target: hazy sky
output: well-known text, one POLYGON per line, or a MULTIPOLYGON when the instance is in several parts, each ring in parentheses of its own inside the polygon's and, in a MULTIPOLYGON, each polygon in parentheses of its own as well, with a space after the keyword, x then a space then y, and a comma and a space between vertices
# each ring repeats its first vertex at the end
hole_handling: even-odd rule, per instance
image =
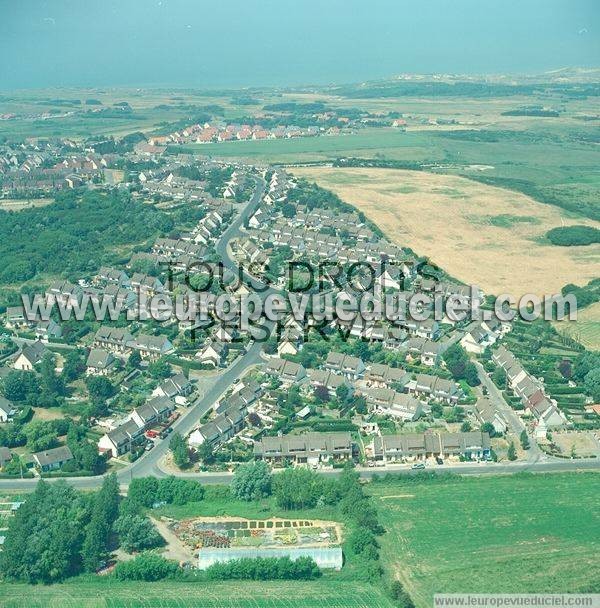
POLYGON ((199 87, 209 87, 354 82, 408 72, 496 73, 501 72, 532 73, 565 66, 600 66, 600 0, 210 0, 0 0, 0 89, 70 85, 136 85, 165 84, 199 87))

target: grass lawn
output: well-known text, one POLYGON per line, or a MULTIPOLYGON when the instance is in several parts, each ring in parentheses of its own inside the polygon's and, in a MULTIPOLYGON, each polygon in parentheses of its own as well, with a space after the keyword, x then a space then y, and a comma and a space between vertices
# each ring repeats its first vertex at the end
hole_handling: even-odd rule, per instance
POLYGON ((392 608, 391 603, 381 589, 367 584, 339 581, 327 577, 318 581, 308 582, 279 581, 267 582, 241 581, 201 583, 169 582, 145 583, 119 582, 114 580, 81 578, 65 584, 44 587, 13 584, 0 586, 0 607, 5 608, 212 608, 322 608, 332 607, 341 608, 392 608))
POLYGON ((390 574, 400 577, 418 607, 431 606, 434 592, 452 593, 585 592, 600 589, 600 565, 597 558, 600 547, 600 511, 598 507, 600 476, 594 472, 545 475, 526 474, 492 477, 476 477, 431 481, 404 481, 372 485, 370 491, 377 500, 382 521, 387 532, 381 539, 383 561, 390 574))

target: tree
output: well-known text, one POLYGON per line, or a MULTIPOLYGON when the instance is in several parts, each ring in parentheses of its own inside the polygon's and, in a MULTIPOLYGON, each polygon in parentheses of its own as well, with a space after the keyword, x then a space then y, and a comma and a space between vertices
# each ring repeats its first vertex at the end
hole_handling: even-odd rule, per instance
POLYGON ((320 493, 320 481, 318 476, 313 472, 307 469, 294 468, 290 468, 275 476, 273 482, 274 492, 278 506, 284 509, 300 509, 313 507, 316 503, 320 493))
POLYGON ((456 380, 464 379, 466 363, 468 362, 468 358, 464 350, 460 345, 455 343, 446 350, 442 356, 447 368, 455 379, 456 380))
POLYGON ((510 461, 513 461, 517 459, 516 449, 513 441, 511 441, 509 447, 508 446, 507 456, 510 461))
POLYGON ((2 382, 2 392, 6 399, 18 402, 25 401, 28 395, 38 393, 40 389, 38 380, 34 371, 28 371, 14 370, 9 372, 2 382))
POLYGON ((495 385, 503 391, 506 387, 507 378, 506 373, 503 368, 497 366, 492 375, 492 379, 495 385))
POLYGON ((23 428, 23 432, 27 439, 27 444, 29 449, 34 452, 46 450, 58 446, 58 435, 52 422, 37 419, 27 423, 23 428))
POLYGON ((169 504, 181 505, 202 500, 204 494, 204 490, 200 483, 194 480, 188 480, 171 476, 159 480, 155 498, 156 502, 165 502, 169 504))
POLYGON ((328 389, 323 385, 319 384, 314 387, 314 395, 318 402, 325 403, 329 401, 330 397, 328 389))
POLYGON ((176 432, 172 435, 169 445, 173 455, 173 459, 176 466, 181 469, 189 468, 191 464, 187 443, 180 433, 176 432))
POLYGON ((345 402, 348 397, 350 393, 350 391, 349 387, 345 384, 342 384, 337 387, 335 392, 337 397, 342 403, 345 402))
POLYGON ((523 430, 520 435, 520 441, 522 448, 522 449, 527 450, 530 448, 530 444, 528 435, 527 434, 526 430, 523 430))
POLYGON ((402 584, 399 580, 395 579, 392 583, 390 587, 390 595, 393 600, 395 600, 396 605, 400 608, 415 608, 414 602, 412 600, 410 596, 404 589, 402 584))
POLYGON ((55 356, 51 353, 47 352, 44 356, 40 365, 41 389, 51 395, 64 395, 64 382, 62 378, 56 374, 55 367, 55 356))
POLYGON ((282 214, 285 218, 293 218, 296 214, 296 210, 295 206, 289 203, 287 203, 283 205, 281 210, 282 214))
POLYGON ((494 425, 490 422, 486 422, 482 424, 480 429, 482 433, 486 433, 491 437, 495 437, 496 433, 494 425))
POLYGON ((464 378, 469 385, 470 386, 478 386, 480 383, 480 381, 478 373, 477 368, 474 363, 469 361, 466 365, 465 369, 464 378))
POLYGON ((461 432, 468 432, 472 430, 472 427, 470 422, 468 421, 464 421, 461 426, 461 432))
POLYGON ((125 514, 118 518, 114 525, 114 529, 119 536, 120 546, 127 552, 132 553, 154 548, 164 544, 164 540, 150 520, 146 517, 140 515, 130 514, 125 514))
POLYGON ((252 501, 261 499, 270 495, 272 487, 272 476, 268 464, 263 461, 256 461, 241 465, 236 470, 231 486, 231 492, 237 499, 247 501, 252 501))
POLYGON ((359 528, 355 528, 348 538, 348 544, 352 552, 357 555, 362 554, 368 551, 372 551, 374 549, 376 553, 379 546, 374 534, 370 530, 359 528))
POLYGON ((87 527, 81 553, 84 568, 89 572, 96 572, 107 553, 110 532, 118 514, 119 500, 119 487, 116 474, 112 473, 103 480, 103 485, 94 497, 90 522, 87 527))
POLYGON ((85 364, 83 360, 82 352, 78 349, 75 349, 68 352, 65 358, 65 362, 63 367, 62 376, 65 382, 69 383, 75 381, 82 375, 85 370, 85 364))
POLYGON ((127 368, 132 370, 138 368, 142 360, 140 352, 137 350, 133 350, 130 355, 127 361, 127 368))
POLYGON ((157 361, 153 362, 148 365, 148 372, 153 378, 160 379, 165 379, 171 376, 172 372, 170 365, 163 359, 158 359, 157 361))
POLYGON ((215 463, 215 456, 212 447, 209 442, 205 441, 197 448, 197 456, 204 464, 209 465, 215 463))
POLYGON ((134 478, 130 483, 128 490, 128 498, 133 502, 145 507, 151 507, 156 501, 156 496, 158 489, 158 479, 151 477, 146 477, 144 478, 134 478))
POLYGON ((600 368, 600 354, 586 351, 577 358, 574 365, 573 379, 577 381, 583 381, 587 374, 594 369, 600 368))
POLYGON ((50 583, 62 580, 80 572, 81 568, 80 550, 89 515, 85 500, 62 480, 52 484, 42 481, 38 482, 35 490, 9 521, 5 544, 0 555, 0 569, 5 579, 34 583, 40 582, 50 583))
POLYGON ((600 402, 600 365, 587 373, 584 378, 584 386, 586 390, 590 395, 595 402, 600 402))
POLYGON ((442 418, 443 416, 443 406, 439 403, 432 403, 431 406, 431 414, 436 418, 442 418))
POLYGON ((113 384, 106 377, 100 376, 90 376, 86 378, 86 385, 91 399, 96 400, 103 400, 107 399, 113 395, 115 391, 113 384))

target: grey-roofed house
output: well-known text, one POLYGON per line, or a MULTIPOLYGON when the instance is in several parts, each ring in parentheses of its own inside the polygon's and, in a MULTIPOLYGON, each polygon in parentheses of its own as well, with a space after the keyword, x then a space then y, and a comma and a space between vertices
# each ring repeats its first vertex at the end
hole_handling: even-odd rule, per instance
POLYGON ((11 422, 13 418, 16 414, 17 410, 11 402, 4 397, 0 395, 0 423, 4 423, 11 422))
POLYGON ((140 352, 140 356, 154 360, 159 358, 164 355, 168 354, 174 350, 173 345, 165 335, 159 335, 139 334, 128 343, 129 347, 140 352))
POLYGON ((115 359, 112 353, 106 350, 97 348, 92 348, 89 353, 86 363, 86 373, 89 375, 107 375, 115 363, 115 359))
POLYGON ((266 368, 266 373, 278 376, 283 383, 290 384, 299 382, 306 378, 306 369, 300 364, 283 359, 273 357, 268 361, 266 368))
POLYGON ((127 328, 121 328, 106 326, 101 326, 97 331, 94 337, 94 344, 99 347, 106 348, 115 352, 127 352, 130 348, 130 343, 133 339, 133 336, 127 328))
POLYGON ((12 454, 9 448, 2 446, 0 446, 0 469, 2 469, 6 464, 8 462, 13 459, 12 458, 12 454))
POLYGON ((476 417, 481 424, 485 424, 487 423, 492 424, 496 433, 503 434, 508 428, 505 420, 498 410, 495 409, 489 399, 484 398, 477 401, 474 407, 476 417))
POLYGON ((488 458, 490 453, 490 439, 488 434, 479 432, 451 433, 440 433, 428 432, 417 434, 387 435, 375 436, 371 448, 371 454, 373 459, 385 462, 394 461, 412 461, 435 457, 449 458, 484 459, 488 458))
POLYGON ((37 341, 32 343, 24 344, 18 353, 13 364, 14 369, 29 371, 33 370, 36 365, 41 362, 47 350, 46 346, 41 342, 37 341))
POLYGON ((305 464, 313 466, 325 463, 330 460, 351 460, 355 449, 350 432, 324 433, 312 432, 304 435, 291 435, 272 437, 263 437, 259 442, 255 443, 254 452, 255 458, 267 461, 275 464, 290 461, 296 464, 305 464))
POLYGON ((181 373, 168 378, 159 384, 159 386, 153 391, 153 395, 158 396, 163 396, 175 400, 175 403, 184 402, 186 397, 189 396, 193 389, 192 383, 181 373))
POLYGON ((55 448, 32 454, 35 465, 43 472, 59 469, 67 462, 73 459, 72 453, 68 445, 55 448))

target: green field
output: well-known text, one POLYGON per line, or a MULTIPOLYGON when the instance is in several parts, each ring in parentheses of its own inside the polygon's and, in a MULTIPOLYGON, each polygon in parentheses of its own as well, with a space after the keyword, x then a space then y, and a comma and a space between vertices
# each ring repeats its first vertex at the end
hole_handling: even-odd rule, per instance
POLYGON ((93 580, 83 579, 64 584, 47 587, 39 586, 35 587, 13 584, 0 585, 0 607, 6 608, 217 608, 391 608, 392 604, 380 588, 365 584, 325 579, 314 582, 297 582, 288 581, 260 582, 246 581, 199 583, 171 582, 143 583, 124 583, 108 579, 93 580))
POLYGON ((578 311, 578 317, 576 321, 565 321, 552 323, 558 332, 574 339, 590 350, 600 351, 600 304, 598 302, 578 311))
MULTIPOLYGON (((519 474, 510 476, 470 477, 418 481, 407 479, 368 486, 376 500, 386 533, 380 538, 382 561, 386 570, 386 578, 399 577, 419 608, 430 607, 434 592, 473 592, 597 592, 600 588, 600 565, 597 560, 600 543, 599 475, 594 472, 544 475, 519 474)), ((52 586, 30 586, 19 584, 0 585, 0 608, 93 608, 198 607, 217 608, 358 607, 373 608, 394 606, 385 594, 384 583, 373 585, 353 579, 353 564, 348 565, 339 573, 328 573, 320 580, 308 582, 275 581, 271 582, 164 582, 143 584, 117 581, 113 579, 85 576, 52 586)), ((229 510, 217 490, 207 496, 205 508, 199 503, 180 508, 170 507, 169 515, 180 518, 201 514, 238 514, 242 507, 233 500, 229 510)), ((245 515, 266 517, 275 511, 269 499, 259 503, 245 515)), ((307 517, 321 516, 329 514, 316 509, 303 512, 307 517)))
POLYGON ((471 132, 423 131, 402 132, 391 128, 368 128, 346 135, 276 140, 229 142, 170 147, 171 152, 188 152, 204 156, 236 158, 259 162, 294 163, 326 162, 345 157, 367 158, 382 161, 404 161, 422 163, 431 171, 487 180, 493 185, 515 189, 544 202, 552 202, 568 210, 594 218, 587 209, 596 205, 600 188, 600 177, 597 170, 597 150, 593 144, 584 140, 580 132, 570 133, 564 124, 544 127, 544 131, 535 132, 536 126, 531 126, 532 131, 499 131, 491 135, 498 138, 494 141, 477 141, 471 132), (486 166, 482 171, 476 167, 486 166))
POLYGON ((597 558, 600 547, 600 510, 597 505, 600 492, 600 476, 594 473, 545 475, 521 475, 413 482, 399 482, 373 485, 371 491, 378 500, 381 519, 387 531, 382 538, 382 558, 389 572, 399 577, 419 607, 431 606, 432 596, 437 592, 453 593, 584 592, 600 589, 600 565, 597 558))

